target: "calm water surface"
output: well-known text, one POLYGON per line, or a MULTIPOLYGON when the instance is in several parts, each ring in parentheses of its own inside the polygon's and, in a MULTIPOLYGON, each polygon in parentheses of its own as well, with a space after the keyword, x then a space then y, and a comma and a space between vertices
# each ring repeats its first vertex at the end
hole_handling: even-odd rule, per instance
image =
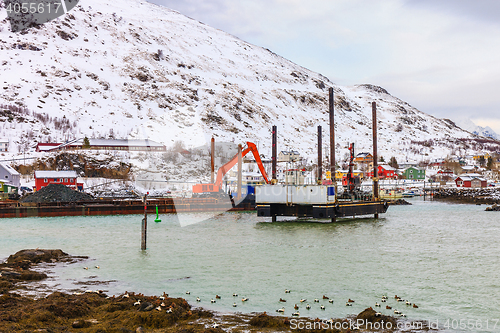
MULTIPOLYGON (((74 284, 79 281, 110 280, 118 281, 102 287, 112 294, 121 294, 127 290, 151 294, 168 293, 172 296, 186 298, 194 306, 196 297, 203 299, 200 305, 214 310, 247 312, 260 311, 273 312, 284 305, 288 316, 293 312, 293 305, 303 298, 313 307, 310 311, 301 306, 301 316, 328 318, 356 314, 380 301, 381 294, 389 296, 388 304, 403 311, 408 318, 425 320, 458 326, 461 319, 470 325, 468 331, 500 332, 500 278, 500 213, 484 211, 485 206, 451 204, 410 199, 412 206, 393 206, 379 219, 347 219, 335 224, 284 222, 272 223, 251 213, 226 213, 197 224, 181 227, 175 215, 162 215, 162 223, 154 223, 151 215, 148 226, 148 250, 140 251, 141 216, 114 216, 0 219, 0 259, 24 248, 59 248, 73 255, 88 255, 91 260, 52 269, 58 277, 59 289, 95 288, 74 284), (394 294, 419 305, 417 310, 394 301, 394 294), (334 305, 322 300, 322 294, 334 299, 334 305), (209 304, 216 294, 223 296, 216 304, 209 304), (350 298, 356 301, 353 307, 346 307, 345 302, 350 298), (241 303, 241 297, 249 297, 249 302, 241 303), (286 288, 291 289, 290 295, 283 292, 286 288), (320 303, 313 303, 314 298, 320 298, 320 303), (279 303, 280 298, 286 299, 287 303, 279 303), (322 303, 327 310, 319 310, 322 303), (238 304, 237 308, 232 307, 233 302, 238 304), (236 292, 240 297, 231 297, 236 292)), ((382 302, 382 313, 392 314, 382 302)))

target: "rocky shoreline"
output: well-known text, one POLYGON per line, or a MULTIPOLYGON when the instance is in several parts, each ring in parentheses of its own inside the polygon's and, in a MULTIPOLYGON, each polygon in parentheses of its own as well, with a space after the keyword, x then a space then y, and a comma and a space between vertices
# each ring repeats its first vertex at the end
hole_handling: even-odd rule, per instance
POLYGON ((118 296, 109 296, 99 290, 90 290, 70 294, 59 292, 54 292, 46 297, 36 299, 32 297, 23 296, 16 292, 27 281, 37 281, 47 278, 46 274, 32 270, 38 263, 73 262, 87 258, 71 256, 60 250, 35 250, 21 250, 8 258, 6 262, 0 264, 0 332, 111 332, 129 333, 150 332, 185 333, 208 332, 214 333, 231 332, 291 332, 297 330, 303 332, 352 332, 354 323, 362 322, 371 327, 359 327, 359 332, 369 331, 373 333, 373 327, 381 327, 380 332, 398 332, 397 324, 404 319, 381 315, 370 307, 353 317, 323 321, 319 319, 272 316, 265 313, 255 314, 221 314, 200 308, 193 308, 184 298, 173 298, 164 293, 162 296, 147 296, 139 293, 127 292, 118 296))
POLYGON ((480 204, 486 204, 491 205, 496 204, 500 204, 500 188, 476 188, 478 189, 470 188, 443 188, 435 191, 433 198, 436 199, 449 201, 461 203, 480 204))
POLYGON ((397 200, 392 200, 388 201, 388 204, 392 206, 397 205, 412 205, 412 204, 404 199, 395 199, 397 200))

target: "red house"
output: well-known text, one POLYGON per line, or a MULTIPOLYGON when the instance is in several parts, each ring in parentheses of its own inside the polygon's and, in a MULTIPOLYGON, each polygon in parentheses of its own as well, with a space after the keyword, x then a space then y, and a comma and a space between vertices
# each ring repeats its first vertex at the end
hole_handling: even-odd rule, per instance
POLYGON ((479 175, 472 174, 469 174, 465 175, 459 176, 455 179, 456 187, 474 188, 478 188, 487 187, 487 180, 483 178, 479 175))
POLYGON ((63 143, 38 143, 35 150, 37 152, 43 152, 50 151, 61 145, 63 143))
MULTIPOLYGON (((395 179, 397 178, 396 169, 388 165, 384 164, 378 166, 378 178, 381 179, 395 179)), ((368 173, 367 172, 367 177, 372 178, 373 176, 373 171, 368 173)))
POLYGON ((53 183, 56 184, 60 184, 65 185, 75 190, 79 189, 83 189, 83 184, 77 183, 77 175, 75 171, 35 171, 35 185, 37 191, 46 186, 53 183))

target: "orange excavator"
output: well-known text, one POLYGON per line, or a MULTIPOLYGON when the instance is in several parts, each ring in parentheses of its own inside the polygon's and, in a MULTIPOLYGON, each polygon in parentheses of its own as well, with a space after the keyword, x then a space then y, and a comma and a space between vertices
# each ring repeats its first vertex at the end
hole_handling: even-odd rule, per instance
MULTIPOLYGON (((237 163, 238 159, 238 154, 236 154, 231 160, 219 168, 215 182, 212 184, 197 184, 193 185, 192 192, 198 195, 203 194, 218 193, 222 191, 222 184, 224 175, 237 163)), ((266 183, 268 184, 270 183, 258 152, 257 148, 255 144, 251 142, 247 142, 247 148, 242 151, 242 158, 251 151, 253 155, 261 173, 266 183)))

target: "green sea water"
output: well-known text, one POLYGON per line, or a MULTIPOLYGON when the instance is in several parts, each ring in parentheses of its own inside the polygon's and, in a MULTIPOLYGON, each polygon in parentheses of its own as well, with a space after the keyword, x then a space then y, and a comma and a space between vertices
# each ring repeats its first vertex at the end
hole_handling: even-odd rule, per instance
POLYGON ((140 251, 141 215, 0 219, 0 258, 4 259, 19 250, 27 248, 58 248, 70 254, 90 256, 88 260, 73 264, 50 267, 53 277, 48 283, 51 288, 69 290, 103 289, 116 295, 129 291, 160 295, 165 292, 175 297, 185 297, 191 304, 223 312, 275 312, 277 308, 285 307, 285 315, 290 316, 297 302, 301 316, 325 318, 336 318, 358 313, 377 302, 382 305, 381 312, 392 316, 393 310, 384 309, 387 304, 405 313, 408 319, 416 319, 438 323, 445 331, 500 332, 500 234, 500 213, 484 212, 485 206, 451 204, 414 198, 411 206, 393 206, 377 220, 370 218, 344 219, 335 224, 309 223, 302 221, 275 222, 257 217, 255 212, 225 213, 196 224, 181 227, 175 215, 160 215, 162 223, 153 223, 155 216, 149 216, 147 251, 140 251), (395 302, 394 294, 419 305, 418 309, 395 302), (312 309, 306 310, 300 298, 306 298, 312 309), (352 307, 344 306, 349 297, 356 301, 352 307), (209 302, 216 295, 223 297, 214 304, 209 302), (321 298, 324 294, 334 300, 333 304, 321 298), (380 303, 382 295, 388 295, 388 303, 380 303), (92 281, 111 281, 115 282, 94 285, 92 281), (242 302, 241 297, 249 297, 249 302, 242 302), (284 289, 290 289, 291 293, 285 294, 284 289), (282 297, 287 303, 278 302, 282 297))

